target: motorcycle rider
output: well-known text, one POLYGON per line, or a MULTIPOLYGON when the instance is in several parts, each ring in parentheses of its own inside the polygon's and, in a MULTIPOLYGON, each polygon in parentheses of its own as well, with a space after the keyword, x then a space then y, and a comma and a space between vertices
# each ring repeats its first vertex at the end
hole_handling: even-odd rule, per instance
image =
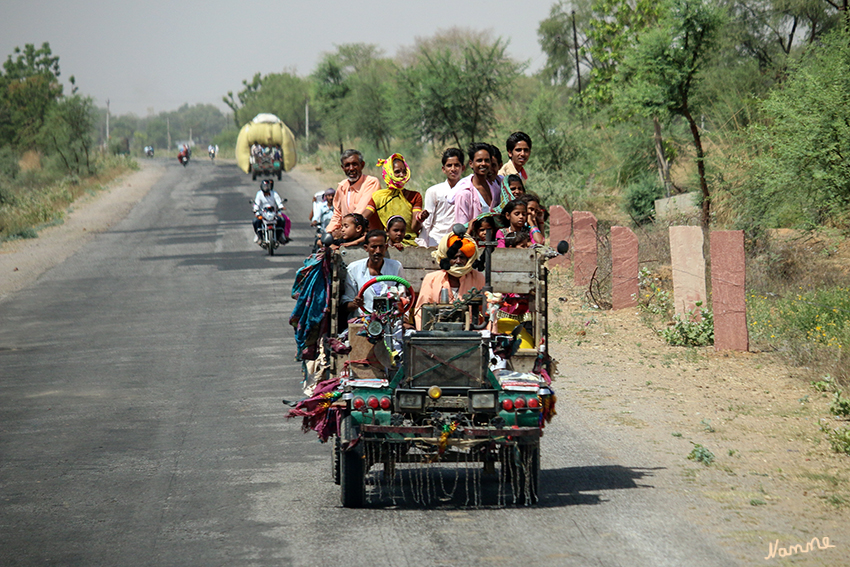
POLYGON ((289 236, 291 222, 283 212, 285 208, 279 194, 273 190, 274 181, 270 179, 265 179, 260 183, 260 188, 255 197, 253 208, 256 217, 253 222, 254 232, 255 230, 254 242, 258 244, 263 226, 261 211, 267 206, 275 207, 277 214, 276 237, 281 244, 285 244, 290 241, 289 236))

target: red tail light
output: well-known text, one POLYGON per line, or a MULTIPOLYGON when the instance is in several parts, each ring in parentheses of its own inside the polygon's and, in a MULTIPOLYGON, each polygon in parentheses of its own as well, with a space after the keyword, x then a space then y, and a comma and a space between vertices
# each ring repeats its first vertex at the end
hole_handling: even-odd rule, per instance
POLYGON ((353 405, 354 409, 361 409, 365 407, 365 402, 362 397, 355 397, 353 401, 353 405))
POLYGON ((501 404, 502 408, 507 411, 512 411, 514 407, 513 401, 509 399, 504 399, 501 404))
POLYGON ((370 396, 367 401, 368 406, 372 409, 377 409, 379 406, 379 402, 376 396, 370 396))
POLYGON ((514 404, 516 408, 517 409, 521 409, 525 408, 526 404, 526 402, 524 398, 520 396, 515 399, 514 404))
POLYGON ((527 403, 528 408, 533 409, 537 409, 540 407, 540 403, 538 398, 536 397, 530 397, 527 403))
POLYGON ((390 398, 386 397, 382 397, 380 401, 380 405, 381 409, 385 410, 389 410, 391 406, 391 402, 390 398))

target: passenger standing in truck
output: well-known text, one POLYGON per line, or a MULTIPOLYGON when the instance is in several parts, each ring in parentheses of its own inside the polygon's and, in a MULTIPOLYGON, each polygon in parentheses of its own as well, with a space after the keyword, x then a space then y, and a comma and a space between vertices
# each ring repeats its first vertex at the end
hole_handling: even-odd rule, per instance
MULTIPOLYGON (((364 214, 367 206, 376 190, 380 189, 380 181, 375 177, 362 174, 365 163, 361 151, 350 149, 343 152, 340 159, 341 166, 347 178, 339 183, 333 202, 334 212, 331 220, 327 227, 327 231, 332 233, 335 238, 339 238, 342 218, 351 213, 364 214)), ((380 222, 376 218, 370 222, 370 228, 376 229, 380 228, 380 222)))

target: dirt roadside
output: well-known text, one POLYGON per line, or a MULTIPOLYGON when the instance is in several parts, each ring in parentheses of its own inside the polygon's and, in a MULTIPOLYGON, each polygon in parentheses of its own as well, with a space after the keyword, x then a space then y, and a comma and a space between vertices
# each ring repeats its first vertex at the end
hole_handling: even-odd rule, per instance
POLYGON ((577 404, 599 418, 592 422, 623 440, 622 457, 628 459, 628 448, 651 454, 665 473, 664 481, 687 501, 699 494, 699 504, 688 507, 694 522, 713 532, 745 564, 760 563, 822 565, 850 565, 850 456, 834 453, 819 426, 821 418, 834 427, 839 423, 827 413, 830 397, 802 378, 802 370, 787 366, 772 353, 715 352, 713 347, 695 348, 670 347, 645 325, 636 310, 602 311, 588 309, 579 296, 570 296, 564 275, 555 275, 550 291, 550 342, 554 357, 561 362, 555 380, 560 406, 567 412, 567 404, 577 404), (793 544, 805 546, 814 538, 828 537, 833 548, 795 554, 783 559, 779 551, 767 562, 772 545, 788 550, 793 544), (714 459, 710 465, 687 458, 694 450, 703 455, 697 444, 712 452, 714 459))
POLYGON ((0 243, 0 302, 16 292, 34 283, 43 273, 67 259, 98 233, 105 231, 122 219, 147 193, 165 172, 165 163, 158 161, 140 161, 140 170, 126 174, 112 182, 103 190, 75 202, 66 215, 62 224, 40 229, 38 238, 0 243))

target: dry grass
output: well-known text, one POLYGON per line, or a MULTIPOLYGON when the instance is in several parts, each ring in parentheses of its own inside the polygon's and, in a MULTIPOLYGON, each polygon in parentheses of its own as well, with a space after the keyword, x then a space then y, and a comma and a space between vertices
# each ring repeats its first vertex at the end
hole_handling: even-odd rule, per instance
POLYGON ((98 161, 97 174, 83 178, 62 174, 55 170, 43 166, 40 156, 34 152, 27 152, 20 161, 21 172, 14 180, 0 179, 2 192, 4 199, 0 209, 0 240, 37 237, 38 227, 61 223, 68 207, 76 200, 85 194, 97 192, 107 183, 129 170, 138 168, 137 164, 131 159, 116 156, 106 156, 98 161))

